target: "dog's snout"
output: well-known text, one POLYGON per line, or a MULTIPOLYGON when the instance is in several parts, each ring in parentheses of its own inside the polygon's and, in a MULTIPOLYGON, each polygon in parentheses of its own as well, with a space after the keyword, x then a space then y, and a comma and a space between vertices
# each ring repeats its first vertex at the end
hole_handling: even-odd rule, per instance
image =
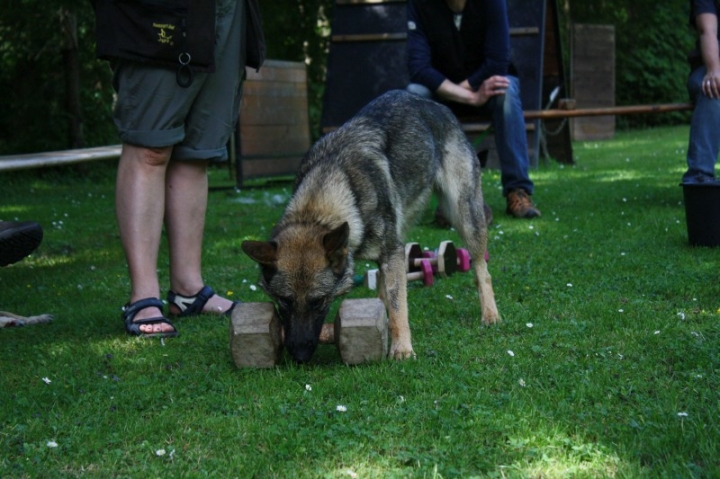
POLYGON ((290 343, 286 344, 288 351, 295 362, 299 364, 308 363, 314 353, 318 343, 313 340, 305 340, 303 341, 290 343))
POLYGON ((304 311, 292 316, 284 318, 283 322, 285 334, 284 344, 289 354, 297 364, 301 364, 309 362, 320 342, 320 334, 327 310, 313 310, 308 313, 304 311))

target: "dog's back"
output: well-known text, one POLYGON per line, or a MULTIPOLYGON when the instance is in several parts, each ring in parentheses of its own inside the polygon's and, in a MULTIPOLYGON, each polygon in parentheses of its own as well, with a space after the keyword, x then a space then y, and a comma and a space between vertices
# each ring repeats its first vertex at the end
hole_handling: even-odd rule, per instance
POLYGON ((392 91, 373 101, 342 127, 320 139, 306 155, 297 174, 293 198, 283 220, 295 221, 299 218, 324 221, 332 227, 346 220, 350 225, 350 248, 357 257, 376 260, 384 243, 401 240, 425 206, 434 187, 441 193, 458 187, 456 177, 469 180, 473 189, 480 176, 479 164, 458 122, 450 110, 435 102, 401 91, 392 91))

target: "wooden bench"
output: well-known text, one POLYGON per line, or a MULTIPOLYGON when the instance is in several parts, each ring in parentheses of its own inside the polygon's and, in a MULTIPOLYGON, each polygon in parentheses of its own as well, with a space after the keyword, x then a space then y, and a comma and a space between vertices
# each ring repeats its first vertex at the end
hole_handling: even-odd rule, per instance
MULTIPOLYGON (((527 110, 523 111, 526 122, 526 131, 534 132, 536 123, 531 120, 552 121, 584 117, 616 116, 638 114, 651 114, 692 110, 695 106, 691 103, 677 103, 642 105, 587 108, 575 108, 573 100, 559 100, 559 108, 540 110, 527 110)), ((459 118, 463 128, 468 137, 477 149, 492 151, 494 147, 490 138, 485 137, 491 128, 491 124, 487 118, 459 118)), ((491 156, 492 167, 498 167, 497 158, 491 156)), ((567 157, 572 160, 572 154, 567 157)), ((573 161, 563 161, 569 163, 573 163, 573 161)))

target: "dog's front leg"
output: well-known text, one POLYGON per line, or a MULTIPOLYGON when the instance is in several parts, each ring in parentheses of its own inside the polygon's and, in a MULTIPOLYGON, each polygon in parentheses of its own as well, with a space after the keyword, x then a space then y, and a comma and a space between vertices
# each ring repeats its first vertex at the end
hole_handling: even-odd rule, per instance
POLYGON ((415 357, 411 342, 411 336, 408 316, 407 293, 407 279, 405 271, 404 254, 403 248, 394 253, 387 262, 383 262, 380 266, 380 273, 379 295, 385 306, 389 316, 389 328, 391 339, 389 357, 399 360, 415 357))

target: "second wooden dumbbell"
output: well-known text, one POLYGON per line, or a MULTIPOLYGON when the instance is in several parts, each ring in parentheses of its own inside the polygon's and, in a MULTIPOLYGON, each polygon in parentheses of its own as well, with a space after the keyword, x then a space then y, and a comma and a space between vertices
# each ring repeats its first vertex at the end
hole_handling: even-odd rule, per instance
MULTIPOLYGON (((388 336, 387 315, 383 304, 378 298, 345 300, 341 303, 335 323, 324 324, 319 341, 323 344, 335 344, 344 363, 350 365, 381 360, 387 356, 388 346, 388 336)), ((274 305, 268 301, 256 303, 240 303, 234 308, 230 324, 230 348, 233 359, 237 367, 269 368, 275 366, 279 361, 283 346, 283 329, 274 305)))

